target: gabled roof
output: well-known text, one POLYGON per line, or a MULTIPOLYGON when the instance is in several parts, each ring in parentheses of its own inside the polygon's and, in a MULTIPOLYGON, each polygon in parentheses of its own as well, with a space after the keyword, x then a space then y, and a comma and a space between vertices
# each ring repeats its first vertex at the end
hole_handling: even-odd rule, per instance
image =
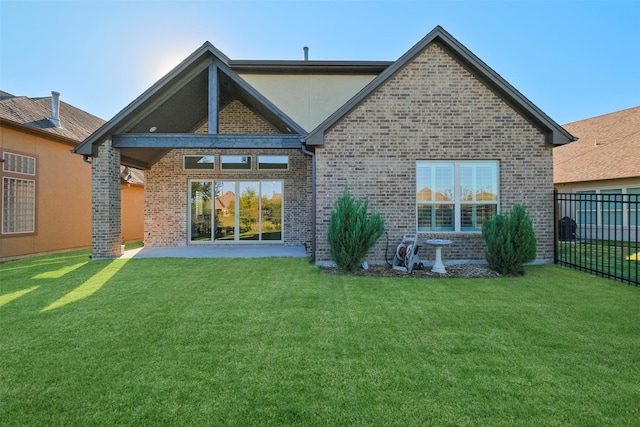
POLYGON ((554 163, 554 184, 628 178, 640 178, 640 106, 583 120, 563 125, 568 131, 579 137, 578 141, 553 149, 554 163))
MULTIPOLYGON (((208 116, 209 72, 209 66, 213 64, 218 68, 219 91, 218 95, 219 99, 220 109, 233 100, 238 99, 266 120, 283 134, 305 134, 304 130, 247 83, 230 68, 228 58, 210 43, 206 42, 176 67, 147 90, 90 136, 74 150, 77 154, 94 155, 94 144, 100 145, 113 134, 136 133, 149 133, 151 128, 156 128, 156 133, 190 133, 202 125, 204 119, 208 116)), ((162 153, 151 153, 150 158, 162 153)))
POLYGON ((59 114, 60 127, 56 127, 49 119, 51 115, 51 97, 31 98, 23 96, 16 96, 0 90, 0 120, 5 124, 11 124, 26 130, 35 131, 43 135, 49 135, 56 138, 60 138, 75 145, 81 142, 88 136, 106 122, 93 115, 60 100, 59 114))
POLYGON ((444 48, 471 72, 477 78, 483 82, 545 134, 549 144, 564 144, 574 140, 573 136, 551 119, 523 95, 441 27, 437 26, 420 41, 365 87, 349 101, 323 122, 307 136, 306 141, 307 145, 324 145, 324 134, 347 114, 367 98, 371 94, 410 62, 432 43, 437 43, 444 48))

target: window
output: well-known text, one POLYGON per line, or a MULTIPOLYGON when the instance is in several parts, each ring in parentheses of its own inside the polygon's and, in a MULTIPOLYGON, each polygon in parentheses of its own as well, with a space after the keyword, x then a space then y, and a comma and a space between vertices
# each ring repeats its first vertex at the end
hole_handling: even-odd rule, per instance
POLYGON ((604 203, 602 209, 602 221, 603 225, 622 225, 622 189, 614 189, 612 190, 601 190, 600 194, 604 203))
POLYGON ((22 234, 35 232, 36 192, 36 158, 15 153, 3 152, 2 181, 2 234, 22 234))
POLYGON ((189 182, 190 190, 190 204, 189 213, 191 220, 190 235, 189 239, 193 243, 205 243, 213 241, 226 242, 265 241, 282 241, 283 207, 283 181, 220 181, 206 180, 198 181, 194 180, 189 182))
POLYGON ((251 156, 221 156, 221 170, 252 170, 252 160, 251 156))
POLYGON ((588 225, 599 226, 632 226, 637 225, 639 220, 637 203, 640 199, 640 188, 626 188, 615 188, 587 190, 576 191, 577 224, 584 226, 588 225))
POLYGON ((483 222, 497 214, 498 202, 498 161, 475 162, 471 161, 418 161, 416 171, 417 184, 416 188, 418 232, 433 231, 481 231, 483 222))
POLYGON ((8 172, 12 172, 14 173, 35 176, 35 171, 36 159, 33 157, 6 152, 5 152, 3 156, 4 161, 3 164, 3 171, 8 172))
POLYGON ((629 204, 628 215, 628 224, 631 226, 636 226, 640 224, 640 205, 639 207, 640 199, 640 188, 631 188, 627 190, 629 204))
POLYGON ((288 170, 288 156, 272 156, 258 156, 258 170, 288 170))
POLYGON ((596 224, 597 218, 597 196, 595 190, 591 191, 580 191, 575 194, 577 194, 576 198, 577 204, 578 222, 580 224, 587 224, 589 225, 596 224))
POLYGON ((186 170, 213 170, 215 157, 211 155, 203 155, 199 156, 193 155, 185 155, 183 158, 183 168, 186 170))

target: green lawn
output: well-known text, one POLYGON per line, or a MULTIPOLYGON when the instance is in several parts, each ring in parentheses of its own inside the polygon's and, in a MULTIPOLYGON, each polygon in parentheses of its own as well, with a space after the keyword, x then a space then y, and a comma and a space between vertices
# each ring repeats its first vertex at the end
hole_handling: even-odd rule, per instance
POLYGON ((595 240, 588 240, 576 242, 559 242, 558 249, 558 260, 583 268, 587 271, 594 272, 598 271, 605 275, 616 276, 629 283, 637 283, 640 279, 640 273, 637 268, 640 263, 640 255, 638 243, 634 242, 595 240))
POLYGON ((639 425, 640 413, 640 289, 554 265, 529 267, 524 277, 491 279, 449 279, 377 278, 325 274, 303 259, 156 259, 89 261, 87 251, 0 264, 0 425, 40 426, 105 425, 296 425, 303 426, 376 425, 610 426, 639 425))

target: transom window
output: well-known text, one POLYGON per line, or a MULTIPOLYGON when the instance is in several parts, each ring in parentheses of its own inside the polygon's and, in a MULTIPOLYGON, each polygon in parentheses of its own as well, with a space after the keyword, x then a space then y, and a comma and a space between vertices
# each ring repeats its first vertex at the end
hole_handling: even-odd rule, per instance
POLYGON ((222 155, 221 158, 221 166, 220 164, 222 170, 252 170, 252 156, 244 156, 222 155))
POLYGON ((258 170, 288 170, 288 156, 262 155, 258 157, 258 170))
POLYGON ((3 155, 3 171, 21 174, 30 175, 32 176, 35 175, 36 169, 36 160, 34 157, 5 152, 3 155))
POLYGON ((183 158, 183 168, 187 170, 214 170, 214 165, 215 157, 212 155, 185 155, 183 158))
POLYGON ((417 228, 419 232, 436 231, 481 231, 483 222, 497 214, 499 197, 498 171, 499 166, 497 161, 417 161, 416 169, 417 228))

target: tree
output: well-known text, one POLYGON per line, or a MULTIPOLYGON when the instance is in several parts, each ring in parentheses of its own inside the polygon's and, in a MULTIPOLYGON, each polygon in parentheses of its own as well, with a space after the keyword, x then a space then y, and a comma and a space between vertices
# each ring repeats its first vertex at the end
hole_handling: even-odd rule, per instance
POLYGON ((361 264, 368 252, 384 232, 384 221, 378 213, 374 212, 368 215, 368 199, 358 200, 352 197, 347 187, 345 187, 343 194, 337 201, 331 215, 327 236, 332 257, 338 267, 351 272, 356 270, 361 264))
POLYGON ((244 189, 240 197, 240 229, 241 233, 250 231, 255 224, 257 224, 258 218, 258 209, 259 211, 257 192, 252 188, 249 187, 244 189))

